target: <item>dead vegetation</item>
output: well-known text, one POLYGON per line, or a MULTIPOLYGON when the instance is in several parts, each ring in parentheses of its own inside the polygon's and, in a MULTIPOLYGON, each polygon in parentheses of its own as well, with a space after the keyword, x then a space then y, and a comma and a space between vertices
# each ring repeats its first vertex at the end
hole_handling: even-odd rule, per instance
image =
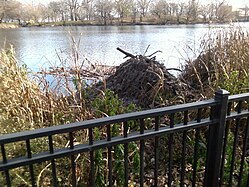
POLYGON ((248 33, 244 31, 240 28, 234 28, 227 32, 221 31, 215 33, 211 33, 202 43, 200 47, 202 51, 201 52, 196 59, 187 59, 183 65, 182 71, 180 78, 184 80, 189 85, 196 90, 200 90, 199 91, 203 98, 208 98, 212 97, 214 92, 219 88, 227 89, 231 94, 236 94, 245 92, 249 92, 249 76, 248 72, 249 64, 249 37, 248 33))

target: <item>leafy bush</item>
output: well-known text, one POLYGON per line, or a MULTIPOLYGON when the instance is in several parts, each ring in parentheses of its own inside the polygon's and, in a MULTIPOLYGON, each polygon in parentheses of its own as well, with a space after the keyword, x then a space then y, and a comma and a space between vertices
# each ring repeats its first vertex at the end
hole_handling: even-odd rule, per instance
MULTIPOLYGON (((124 105, 123 101, 119 99, 117 95, 112 91, 108 89, 100 93, 103 93, 93 101, 92 106, 94 110, 95 116, 100 117, 105 117, 112 116, 124 113, 133 112, 138 109, 134 104, 130 104, 127 106, 124 105)), ((124 146, 121 144, 114 146, 113 151, 113 167, 115 179, 116 186, 124 186, 124 146)), ((104 178, 107 179, 107 171, 102 172, 108 168, 104 168, 103 157, 103 156, 108 154, 104 154, 102 150, 97 150, 95 154, 96 176, 97 174, 96 185, 99 186, 104 186, 105 182, 104 178)), ((131 161, 131 165, 134 170, 135 174, 139 173, 139 156, 138 151, 139 147, 133 142, 129 144, 129 158, 131 161)), ((111 127, 111 137, 122 135, 123 133, 123 124, 112 124, 111 127)), ((107 128, 99 129, 95 128, 95 135, 97 139, 100 139, 100 133, 103 138, 107 138, 106 136, 107 128)), ((135 123, 133 122, 128 122, 129 127, 135 123)), ((107 158, 104 159, 107 160, 107 158)))

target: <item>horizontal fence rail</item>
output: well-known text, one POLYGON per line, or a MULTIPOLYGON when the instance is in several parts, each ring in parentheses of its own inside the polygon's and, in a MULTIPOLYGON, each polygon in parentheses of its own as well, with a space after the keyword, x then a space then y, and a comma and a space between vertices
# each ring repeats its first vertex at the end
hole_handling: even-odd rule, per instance
POLYGON ((22 168, 24 176, 18 176, 25 185, 40 186, 43 178, 48 186, 126 186, 165 186, 228 186, 249 186, 249 147, 248 143, 249 135, 249 93, 231 96, 224 89, 215 93, 214 99, 191 103, 124 114, 103 118, 22 132, 4 135, 0 136, 1 153, 0 172, 0 182, 7 187, 17 185, 15 180, 17 168, 22 168), (8 151, 13 146, 20 147, 20 152, 13 154, 8 151), (34 147, 37 143, 40 147, 34 147))

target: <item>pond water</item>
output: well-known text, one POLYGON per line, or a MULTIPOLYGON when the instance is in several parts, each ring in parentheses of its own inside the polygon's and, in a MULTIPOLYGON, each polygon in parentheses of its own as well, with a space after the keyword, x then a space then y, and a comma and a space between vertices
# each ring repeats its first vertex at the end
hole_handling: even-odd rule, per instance
MULTIPOLYGON (((218 30, 226 29, 232 26, 228 24, 224 25, 208 25, 198 24, 196 25, 162 25, 124 26, 109 26, 55 27, 45 27, 47 28, 38 27, 11 29, 0 29, 0 47, 11 44, 14 46, 18 59, 26 64, 30 68, 35 71, 37 71, 41 68, 48 67, 52 64, 59 64, 59 60, 58 56, 66 58, 72 47, 72 39, 73 37, 78 45, 78 50, 81 56, 88 58, 90 61, 108 65, 118 65, 126 60, 123 59, 124 55, 115 49, 119 47, 124 50, 135 55, 144 54, 148 46, 150 45, 146 54, 149 55, 158 50, 163 51, 156 54, 158 60, 164 63, 167 68, 176 68, 188 57, 194 57, 198 52, 202 39, 208 37, 208 33, 218 30)), ((241 28, 249 29, 249 23, 240 23, 241 28)))

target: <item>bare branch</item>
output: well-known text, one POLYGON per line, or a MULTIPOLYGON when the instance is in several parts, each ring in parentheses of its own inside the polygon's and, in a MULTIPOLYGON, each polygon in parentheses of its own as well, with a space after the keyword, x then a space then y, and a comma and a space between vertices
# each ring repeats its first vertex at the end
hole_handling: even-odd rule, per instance
POLYGON ((125 51, 118 47, 117 50, 121 52, 126 55, 124 58, 131 57, 131 58, 135 58, 137 57, 125 51))

